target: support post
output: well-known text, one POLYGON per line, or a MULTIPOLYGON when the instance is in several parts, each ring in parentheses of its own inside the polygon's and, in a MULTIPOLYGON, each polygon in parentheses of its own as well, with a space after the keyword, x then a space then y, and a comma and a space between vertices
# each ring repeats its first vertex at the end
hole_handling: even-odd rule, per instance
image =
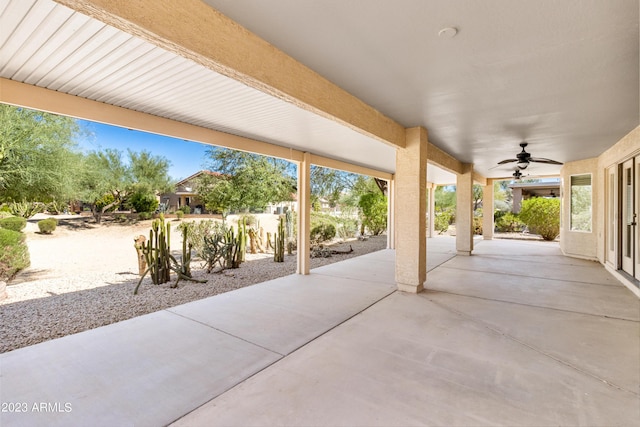
POLYGON ((423 290, 426 277, 426 175, 428 142, 426 129, 419 127, 406 129, 406 147, 398 149, 396 156, 395 194, 396 252, 395 276, 398 289, 406 292, 417 293, 423 290))
POLYGON ((456 192, 456 249, 458 255, 471 255, 473 248, 473 164, 463 164, 463 173, 457 175, 456 192))
POLYGON ((486 185, 483 188, 483 197, 482 201, 483 211, 483 240, 492 240, 493 236, 494 228, 494 179, 487 179, 486 185))
POLYGON ((428 215, 429 219, 428 224, 428 238, 434 237, 435 233, 435 191, 437 187, 437 184, 431 183, 428 187, 428 215))
POLYGON ((304 152, 302 161, 298 163, 298 172, 297 176, 298 182, 298 239, 297 262, 297 274, 308 275, 310 271, 310 210, 311 206, 310 195, 310 153, 304 152))
POLYGON ((395 249, 396 246, 395 241, 395 176, 392 176, 387 185, 387 199, 388 203, 387 210, 387 249, 395 249))

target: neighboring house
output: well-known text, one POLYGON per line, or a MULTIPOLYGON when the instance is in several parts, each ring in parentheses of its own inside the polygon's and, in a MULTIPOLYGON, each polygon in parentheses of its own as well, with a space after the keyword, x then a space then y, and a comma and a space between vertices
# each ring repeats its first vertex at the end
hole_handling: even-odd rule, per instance
POLYGON ((292 201, 287 201, 275 203, 268 204, 265 208, 265 213, 282 214, 288 211, 292 211, 296 213, 298 204, 297 193, 291 193, 292 201))
POLYGON ((204 174, 215 175, 219 175, 218 173, 206 170, 202 170, 176 183, 175 191, 171 193, 165 193, 160 195, 160 203, 166 206, 166 212, 174 212, 184 206, 190 206, 192 214, 201 214, 208 213, 205 208, 203 203, 199 198, 195 191, 198 178, 204 174))
POLYGON ((517 183, 508 185, 508 187, 512 189, 513 198, 512 213, 519 213, 521 208, 522 200, 525 200, 531 197, 548 197, 555 198, 560 196, 560 181, 554 181, 552 182, 517 183))

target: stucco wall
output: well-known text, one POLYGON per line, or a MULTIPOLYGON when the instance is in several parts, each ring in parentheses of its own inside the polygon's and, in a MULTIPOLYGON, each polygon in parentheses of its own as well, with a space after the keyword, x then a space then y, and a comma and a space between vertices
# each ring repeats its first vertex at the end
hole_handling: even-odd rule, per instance
POLYGON ((606 168, 620 163, 635 155, 640 155, 640 125, 624 137, 621 140, 598 157, 598 169, 601 174, 601 178, 598 182, 597 188, 602 199, 598 206, 597 215, 599 220, 597 224, 597 233, 599 244, 598 246, 597 257, 600 262, 604 263, 606 258, 605 251, 606 226, 605 221, 606 216, 605 211, 606 207, 605 200, 605 191, 606 181, 605 172, 606 168))
POLYGON ((598 237, 598 226, 599 218, 596 213, 599 212, 599 203, 601 198, 598 184, 603 174, 599 173, 597 158, 565 163, 561 170, 562 202, 560 242, 560 247, 564 254, 577 257, 591 259, 597 259, 598 247, 600 243, 598 237), (571 231, 571 175, 591 174, 592 192, 592 217, 591 232, 579 231, 571 231))

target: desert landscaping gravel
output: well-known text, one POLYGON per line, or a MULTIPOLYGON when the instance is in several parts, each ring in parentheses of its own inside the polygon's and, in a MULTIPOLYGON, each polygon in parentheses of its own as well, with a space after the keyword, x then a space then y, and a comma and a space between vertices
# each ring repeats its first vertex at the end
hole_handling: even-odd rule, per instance
MULTIPOLYGON (((173 282, 154 286, 148 277, 143 281, 137 296, 132 293, 139 280, 137 263, 133 240, 139 234, 148 234, 150 220, 132 225, 122 225, 110 222, 98 226, 86 218, 77 217, 63 220, 52 236, 36 234, 35 218, 31 220, 26 230, 32 265, 7 285, 8 298, 0 301, 0 353, 106 325, 258 283, 296 273, 296 255, 285 255, 285 263, 274 263, 272 256, 263 254, 247 255, 247 260, 240 268, 207 274, 198 261, 191 263, 194 277, 208 280, 205 284, 180 281, 178 288, 170 288, 173 282)), ((343 250, 353 248, 353 253, 311 259, 311 269, 386 248, 386 236, 376 236, 364 241, 357 240, 336 244, 332 249, 343 250)), ((180 248, 176 233, 172 238, 172 248, 180 248)))

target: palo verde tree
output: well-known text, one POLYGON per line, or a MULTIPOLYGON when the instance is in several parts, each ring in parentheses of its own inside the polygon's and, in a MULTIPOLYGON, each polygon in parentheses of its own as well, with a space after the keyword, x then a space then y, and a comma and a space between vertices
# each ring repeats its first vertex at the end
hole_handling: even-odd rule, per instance
POLYGON ((82 130, 74 119, 42 112, 0 104, 0 202, 17 201, 31 201, 48 202, 54 200, 67 200, 72 197, 76 190, 81 156, 77 149, 76 140, 82 130))
POLYGON ((217 172, 216 174, 203 174, 196 186, 196 191, 208 210, 223 212, 225 216, 229 211, 253 208, 264 208, 268 203, 292 200, 292 195, 295 191, 295 180, 291 171, 292 164, 283 160, 250 153, 223 148, 215 148, 208 150, 210 163, 209 168, 217 172))
POLYGON ((169 162, 161 156, 154 156, 147 152, 136 153, 132 151, 128 152, 128 161, 124 160, 121 151, 113 149, 105 149, 107 150, 90 152, 84 159, 81 199, 89 203, 95 220, 100 223, 103 214, 123 204, 127 204, 134 195, 139 194, 154 195, 158 192, 166 190, 169 182, 168 172, 169 162))

